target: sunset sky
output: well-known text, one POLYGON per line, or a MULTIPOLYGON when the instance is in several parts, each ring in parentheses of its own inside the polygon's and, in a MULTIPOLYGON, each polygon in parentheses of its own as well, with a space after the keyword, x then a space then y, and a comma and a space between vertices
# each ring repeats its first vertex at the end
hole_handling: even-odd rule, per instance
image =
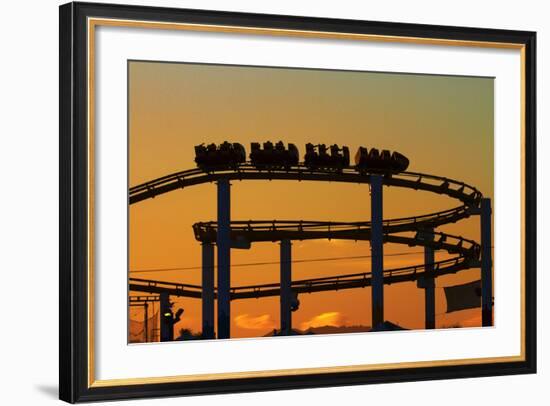
MULTIPOLYGON (((399 151, 410 158, 409 170, 448 177, 474 185, 487 197, 493 198, 493 79, 403 74, 149 62, 129 62, 129 185, 133 186, 171 173, 195 167, 193 146, 202 143, 240 142, 250 152, 250 142, 279 141, 296 143, 302 160, 306 142, 348 145, 353 156, 359 145, 399 151)), ((216 220, 216 184, 206 184, 170 193, 132 205, 129 209, 129 276, 158 280, 200 284, 200 270, 134 272, 145 269, 199 267, 201 263, 201 246, 194 238, 191 226, 194 222, 216 220)), ((231 214, 233 220, 257 219, 363 221, 370 219, 369 185, 286 181, 233 181, 231 214)), ((293 327, 302 329, 312 326, 335 325, 371 325, 371 289, 360 289, 300 295, 301 308, 293 314, 293 327)), ((232 301, 231 337, 253 337, 265 334, 279 326, 279 298, 272 298, 232 301)), ((424 328, 424 292, 412 282, 385 286, 385 318, 406 328, 424 328)), ((384 218, 395 218, 429 213, 458 206, 458 201, 425 192, 384 187, 384 218)), ((292 243, 293 260, 370 255, 370 244, 366 242, 316 240, 292 243)), ((370 271, 370 259, 350 259, 293 264, 293 279, 298 279, 370 271)), ((233 286, 279 281, 279 264, 253 267, 232 267, 231 279, 233 286)), ((436 326, 443 327, 459 323, 464 326, 480 326, 480 309, 467 310, 444 315, 446 305, 443 288, 436 290, 436 326)), ((231 250, 231 264, 278 261, 279 247, 276 243, 254 243, 251 250, 231 250)), ((384 253, 407 253, 411 255, 387 257, 384 262, 385 269, 423 263, 422 248, 385 244, 384 253)), ((188 328, 196 332, 201 331, 201 302, 196 299, 175 299, 175 308, 184 307, 185 313, 175 329, 188 328)), ((439 229, 479 241, 479 217, 474 217, 439 229)), ((479 268, 436 279, 436 286, 442 287, 479 279, 479 268)), ((131 307, 129 317, 140 321, 143 317, 139 308, 131 307)), ((436 259, 445 258, 447 254, 437 252, 436 259)))

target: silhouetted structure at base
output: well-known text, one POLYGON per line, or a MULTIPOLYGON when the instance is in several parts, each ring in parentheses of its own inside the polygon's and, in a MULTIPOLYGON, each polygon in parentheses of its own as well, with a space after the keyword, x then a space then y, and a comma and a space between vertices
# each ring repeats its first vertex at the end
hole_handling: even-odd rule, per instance
POLYGON ((160 307, 161 311, 160 322, 160 341, 174 341, 174 325, 180 321, 183 309, 179 308, 175 314, 171 311, 174 303, 170 302, 168 293, 162 292, 160 295, 160 307))

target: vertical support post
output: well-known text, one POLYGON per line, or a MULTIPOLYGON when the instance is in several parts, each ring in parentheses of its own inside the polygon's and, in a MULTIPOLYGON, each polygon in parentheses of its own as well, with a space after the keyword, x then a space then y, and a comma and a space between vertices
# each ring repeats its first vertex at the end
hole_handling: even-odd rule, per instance
POLYGON ((281 335, 290 335, 292 331, 292 310, 291 312, 292 299, 291 280, 292 282, 291 271, 291 240, 285 239, 280 241, 280 324, 281 335))
POLYGON ((217 303, 218 321, 218 338, 223 339, 230 337, 230 182, 224 179, 217 182, 217 210, 218 222, 217 243, 218 291, 217 303))
MULTIPOLYGON (((423 279, 423 286, 425 293, 425 329, 435 329, 435 285, 433 276, 425 275, 423 279)), ((425 246, 424 252, 425 273, 431 273, 434 269, 434 252, 433 247, 425 246)), ((428 229, 423 232, 423 239, 431 243, 434 239, 433 229, 428 229)))
POLYGON ((170 305, 169 296, 167 292, 160 292, 160 308, 161 312, 160 323, 160 342, 173 341, 173 314, 170 305))
POLYGON ((202 243, 202 291, 201 295, 202 303, 202 338, 209 339, 214 338, 214 314, 215 310, 214 305, 214 247, 212 243, 202 243))
POLYGON ((481 201, 481 213, 480 217, 481 225, 481 272, 482 294, 482 326, 484 327, 493 325, 493 308, 492 275, 492 254, 491 245, 492 241, 491 234, 491 216, 492 212, 491 205, 491 199, 487 198, 483 198, 481 201))
POLYGON ((383 274, 383 180, 382 175, 371 175, 371 261, 372 283, 372 327, 376 328, 384 322, 384 298, 383 291, 384 287, 383 274))
POLYGON ((144 303, 144 336, 146 344, 149 340, 148 339, 148 304, 146 300, 144 303))

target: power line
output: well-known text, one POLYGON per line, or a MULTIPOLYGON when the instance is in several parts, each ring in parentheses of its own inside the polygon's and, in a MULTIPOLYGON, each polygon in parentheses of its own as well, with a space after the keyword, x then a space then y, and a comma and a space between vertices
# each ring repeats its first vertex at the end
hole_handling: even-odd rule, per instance
MULTIPOLYGON (((302 263, 321 262, 342 260, 349 259, 360 259, 371 258, 371 255, 364 255, 360 256, 331 257, 323 258, 317 258, 297 260, 293 260, 292 263, 302 263)), ((202 266, 194 266, 190 267, 157 268, 133 270, 130 270, 130 273, 161 272, 170 271, 195 270, 202 269, 202 266)), ((253 266, 276 265, 280 263, 280 261, 272 261, 268 262, 258 262, 250 263, 232 264, 231 267, 248 267, 253 266)), ((412 252, 406 252, 385 254, 385 257, 414 255, 421 254, 425 251, 414 251, 412 252)))

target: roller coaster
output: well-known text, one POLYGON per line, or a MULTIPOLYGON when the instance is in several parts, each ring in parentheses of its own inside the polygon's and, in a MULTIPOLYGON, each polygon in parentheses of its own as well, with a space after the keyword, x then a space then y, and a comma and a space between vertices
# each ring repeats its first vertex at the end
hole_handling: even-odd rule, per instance
POLYGON ((246 162, 245 149, 239 144, 225 143, 219 146, 195 146, 197 168, 174 173, 131 187, 129 191, 129 204, 133 205, 173 191, 207 183, 217 183, 217 221, 199 222, 193 224, 194 237, 202 248, 202 284, 198 285, 134 278, 129 279, 129 291, 159 295, 161 306, 169 306, 169 296, 196 298, 202 300, 203 338, 230 338, 230 301, 275 296, 280 296, 281 335, 290 334, 292 326, 293 297, 299 294, 372 287, 372 327, 384 322, 383 288, 385 284, 416 281, 419 287, 425 289, 425 308, 426 328, 435 328, 435 313, 434 282, 437 277, 471 268, 481 268, 482 290, 482 326, 492 326, 491 202, 471 185, 441 176, 405 171, 409 163, 408 159, 400 154, 360 147, 356 156, 356 166, 349 166, 349 153, 347 147, 331 146, 332 155, 328 155, 324 146, 305 145, 307 152, 303 163, 297 162, 298 149, 291 143, 287 150, 281 141, 274 146, 270 143, 252 145, 251 161, 246 162), (230 180, 282 180, 336 182, 366 184, 370 185, 371 221, 353 222, 339 222, 292 220, 258 220, 236 221, 230 219, 230 180), (300 280, 291 280, 291 241, 331 239, 371 242, 371 270, 367 272, 300 280), (230 286, 230 249, 247 249, 256 242, 280 242, 280 281, 266 284, 237 286, 230 286), (383 186, 419 190, 447 196, 457 201, 460 205, 447 210, 415 216, 393 219, 383 219, 382 201, 383 186), (383 269, 383 243, 392 243, 424 247, 425 261, 421 264, 391 269, 383 269), (480 242, 441 232, 437 228, 476 215, 480 217, 480 242), (452 256, 447 259, 435 262, 433 253, 442 249, 452 256), (217 252, 218 285, 214 287, 214 246, 217 252), (214 329, 214 305, 217 301, 218 325, 214 329))
MULTIPOLYGON (((238 180, 287 180, 337 182, 367 184, 371 184, 371 178, 376 174, 360 174, 354 169, 346 168, 339 172, 320 169, 311 169, 301 163, 287 169, 260 169, 249 163, 245 162, 232 168, 223 167, 207 172, 199 168, 187 170, 171 174, 130 188, 129 201, 131 205, 172 191, 210 182, 238 180)), ((478 207, 481 199, 482 195, 477 189, 462 182, 443 177, 412 172, 403 172, 396 174, 383 176, 383 184, 387 186, 393 186, 442 194, 457 199, 469 207, 478 207)))

